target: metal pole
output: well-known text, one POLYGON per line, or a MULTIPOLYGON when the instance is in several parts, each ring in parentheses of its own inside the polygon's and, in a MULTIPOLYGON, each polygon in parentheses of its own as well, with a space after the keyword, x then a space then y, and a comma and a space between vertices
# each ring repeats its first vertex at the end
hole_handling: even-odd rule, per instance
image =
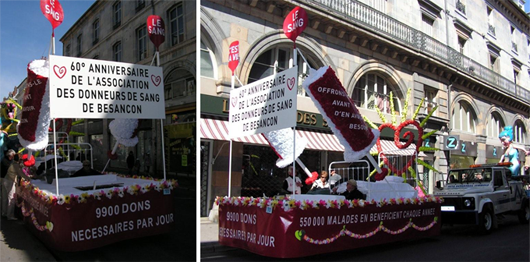
MULTIPOLYGON (((55 151, 57 147, 56 138, 56 120, 54 117, 53 122, 53 142, 54 146, 53 150, 54 156, 55 167, 56 187, 56 195, 59 196, 59 181, 57 164, 57 156, 55 151)), ((29 151, 28 153, 28 158, 29 156, 29 151)))
MULTIPOLYGON (((231 181, 232 175, 231 177, 232 169, 232 156, 233 146, 233 142, 232 138, 230 138, 229 153, 229 161, 228 180, 228 197, 232 196, 231 195, 231 181)), ((233 90, 235 85, 235 76, 236 75, 232 74, 231 79, 231 90, 233 90)))

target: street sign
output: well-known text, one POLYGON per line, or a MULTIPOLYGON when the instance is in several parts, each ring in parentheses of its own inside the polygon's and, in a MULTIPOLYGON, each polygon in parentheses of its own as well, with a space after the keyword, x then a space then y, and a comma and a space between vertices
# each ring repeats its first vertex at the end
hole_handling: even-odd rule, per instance
POLYGON ((445 150, 457 150, 459 146, 459 135, 448 135, 450 136, 445 136, 444 149, 445 150))

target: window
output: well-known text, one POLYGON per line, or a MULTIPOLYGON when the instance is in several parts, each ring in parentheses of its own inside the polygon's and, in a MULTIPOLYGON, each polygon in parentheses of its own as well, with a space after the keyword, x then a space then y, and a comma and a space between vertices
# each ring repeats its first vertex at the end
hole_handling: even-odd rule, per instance
POLYGON ((489 60, 490 64, 489 65, 491 70, 497 73, 499 73, 499 64, 498 59, 499 61, 498 57, 491 55, 490 54, 490 58, 489 60))
POLYGON ((212 78, 216 77, 215 76, 214 65, 214 56, 212 51, 205 45, 203 41, 201 41, 200 52, 201 50, 201 59, 200 63, 201 69, 201 76, 212 78))
MULTIPOLYGON (((424 106, 424 114, 428 114, 438 105, 437 100, 438 102, 437 93, 438 95, 438 90, 434 88, 426 86, 424 87, 425 93, 424 106)), ((433 116, 437 116, 437 112, 440 110, 438 110, 433 113, 433 116)))
MULTIPOLYGON (((357 107, 368 109, 376 109, 376 106, 382 113, 391 113, 390 106, 390 94, 393 90, 393 87, 387 82, 385 78, 377 74, 369 73, 362 76, 356 84, 353 93, 352 98, 357 107)), ((394 111, 400 113, 400 102, 396 93, 397 92, 393 92, 394 111)))
POLYGON ((77 38, 77 57, 80 57, 82 53, 82 34, 79 34, 77 38))
POLYGON ((471 107, 466 101, 461 101, 456 104, 452 114, 452 128, 455 130, 459 130, 472 133, 475 133, 476 127, 476 116, 471 107))
POLYGON ((490 116, 490 118, 486 128, 486 135, 490 137, 497 138, 505 125, 502 119, 498 113, 497 112, 493 112, 490 116))
POLYGON ((420 7, 422 23, 422 31, 429 36, 434 37, 435 31, 433 30, 437 19, 440 18, 440 14, 443 9, 433 2, 429 0, 418 0, 420 7))
POLYGON ((65 51, 64 55, 66 56, 70 56, 71 48, 70 44, 68 44, 65 49, 65 51))
POLYGON ((99 19, 96 19, 94 22, 92 27, 93 31, 92 37, 93 43, 94 44, 96 44, 99 40, 99 19))
POLYGON ((427 16, 423 14, 422 15, 422 31, 429 36, 433 37, 433 32, 434 20, 427 16))
POLYGON ((520 120, 516 120, 513 131, 514 133, 514 142, 520 143, 522 144, 526 144, 527 142, 526 136, 527 136, 525 127, 522 121, 520 120))
POLYGON ((461 54, 465 54, 465 49, 466 39, 462 38, 463 37, 458 37, 458 43, 459 51, 461 54))
POLYGON ((168 15, 170 23, 170 26, 171 46, 173 46, 185 40, 184 31, 184 12, 182 3, 180 3, 172 8, 168 11, 168 15))
POLYGON ((136 30, 137 48, 137 58, 139 61, 145 59, 147 56, 147 35, 146 26, 144 25, 142 26, 136 30))
POLYGON ((494 37, 495 37, 495 28, 494 23, 493 8, 489 6, 487 6, 488 25, 488 34, 494 37))
POLYGON ((517 38, 517 31, 515 27, 516 26, 511 25, 510 28, 511 32, 512 46, 512 52, 517 53, 518 53, 517 38))
POLYGON ((121 41, 116 43, 113 46, 113 59, 114 61, 121 62, 122 60, 122 46, 121 41))
POLYGON ((117 1, 113 6, 113 28, 115 29, 121 25, 121 1, 117 1))
POLYGON ((176 98, 187 97, 193 97, 195 100, 196 88, 195 83, 195 79, 192 74, 185 70, 181 69, 177 69, 171 73, 169 77, 164 81, 165 87, 164 85, 165 99, 167 100, 176 98))
POLYGON ((457 0, 456 5, 456 7, 457 11, 458 11, 464 15, 466 14, 466 8, 465 4, 463 0, 457 0))
POLYGON ((137 12, 144 8, 145 6, 145 0, 136 0, 136 12, 137 12))
MULTIPOLYGON (((293 65, 293 59, 292 57, 293 51, 291 47, 275 47, 264 52, 258 57, 252 66, 249 76, 248 84, 263 78, 285 70, 289 68, 293 65)), ((297 56, 298 72, 298 95, 305 96, 305 91, 302 86, 302 82, 308 74, 310 67, 315 68, 315 64, 311 63, 311 57, 306 54, 306 58, 308 59, 308 63, 305 62, 301 56, 297 56)))

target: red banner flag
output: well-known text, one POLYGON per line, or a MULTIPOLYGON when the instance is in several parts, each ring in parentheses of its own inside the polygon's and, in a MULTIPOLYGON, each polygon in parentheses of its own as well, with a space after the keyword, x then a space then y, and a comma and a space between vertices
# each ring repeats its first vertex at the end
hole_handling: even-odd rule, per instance
POLYGON ((353 101, 344 88, 331 67, 325 66, 316 71, 311 69, 309 76, 304 81, 303 86, 327 122, 335 135, 345 148, 344 157, 345 161, 354 161, 359 159, 368 154, 371 148, 376 142, 380 134, 379 130, 369 128, 360 114, 353 101))
POLYGON ((148 34, 151 41, 155 46, 158 50, 159 46, 165 41, 165 26, 164 22, 160 16, 154 15, 150 15, 147 20, 148 34))
POLYGON ((285 35, 295 43, 297 37, 303 32, 306 27, 308 22, 307 15, 304 9, 300 7, 295 7, 287 16, 284 21, 283 28, 285 35))
POLYGON ((44 16, 49 20, 54 30, 57 27, 63 22, 64 16, 63 8, 62 7, 58 0, 41 0, 40 2, 41 10, 44 16))
POLYGON ((234 75, 234 72, 237 67, 239 63, 239 41, 235 41, 231 43, 229 47, 229 56, 228 61, 229 59, 228 65, 232 72, 232 75, 234 75))

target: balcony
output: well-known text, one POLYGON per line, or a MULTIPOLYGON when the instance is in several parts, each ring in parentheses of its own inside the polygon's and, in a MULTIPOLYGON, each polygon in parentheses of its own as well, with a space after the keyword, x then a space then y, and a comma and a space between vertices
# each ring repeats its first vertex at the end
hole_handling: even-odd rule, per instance
MULTIPOLYGON (((433 38, 367 5, 356 1, 328 0, 297 0, 313 6, 330 15, 344 20, 350 24, 369 30, 380 37, 400 44, 422 54, 444 63, 448 64, 457 70, 470 73, 470 68, 474 68, 471 76, 486 82, 493 86, 495 91, 500 91, 523 101, 530 101, 530 91, 518 85, 481 64, 462 54, 456 50, 433 38)), ((465 13, 465 6, 458 1, 461 5, 460 12, 465 13)))

